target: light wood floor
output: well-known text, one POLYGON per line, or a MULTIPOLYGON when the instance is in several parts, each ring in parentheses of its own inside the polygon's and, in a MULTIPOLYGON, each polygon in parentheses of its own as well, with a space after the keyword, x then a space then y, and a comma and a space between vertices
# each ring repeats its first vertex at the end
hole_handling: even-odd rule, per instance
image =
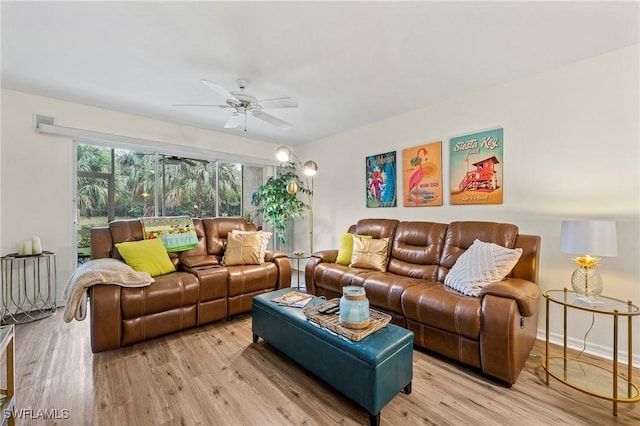
MULTIPOLYGON (((369 423, 367 413, 280 354, 262 340, 252 345, 251 319, 249 315, 141 343, 124 349, 92 355, 89 345, 89 320, 65 324, 60 311, 48 319, 16 326, 16 345, 17 409, 47 409, 68 410, 68 420, 17 420, 16 425, 298 425, 352 425, 369 423)), ((382 425, 588 425, 640 425, 640 404, 619 404, 619 416, 613 417, 611 403, 573 390, 552 378, 549 386, 544 384, 544 372, 540 365, 544 344, 538 341, 517 383, 509 390, 467 369, 420 351, 414 351, 413 391, 410 395, 398 394, 381 412, 382 425)))

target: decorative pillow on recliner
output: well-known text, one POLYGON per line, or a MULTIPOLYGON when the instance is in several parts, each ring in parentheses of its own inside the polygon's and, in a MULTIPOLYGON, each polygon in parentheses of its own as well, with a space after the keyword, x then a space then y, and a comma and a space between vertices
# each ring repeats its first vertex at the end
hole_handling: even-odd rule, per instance
POLYGON ((232 233, 243 234, 256 234, 260 236, 262 242, 259 256, 260 258, 260 263, 264 263, 266 253, 270 239, 273 234, 271 232, 259 231, 250 231, 236 230, 232 230, 232 233))
POLYGON ((175 267, 171 261, 162 240, 156 238, 147 240, 119 243, 115 245, 126 264, 139 272, 146 272, 153 277, 173 272, 175 272, 175 267))
POLYGON ((382 272, 386 272, 389 238, 376 239, 369 237, 354 235, 353 240, 353 252, 351 262, 349 266, 377 270, 382 272))
POLYGON ((260 257, 263 244, 263 236, 256 232, 244 233, 232 232, 227 235, 227 243, 224 254, 223 261, 224 266, 259 264, 263 263, 260 257))
POLYGON ((511 271, 518 261, 522 254, 522 248, 509 249, 494 243, 487 243, 476 239, 472 245, 461 255, 445 277, 444 284, 466 295, 477 297, 484 286, 494 282, 500 281, 506 277, 511 271))
MULTIPOLYGON (((353 248, 354 234, 347 232, 342 232, 340 239, 340 249, 339 247, 336 263, 341 264, 347 266, 351 263, 351 259, 353 254, 353 248)), ((372 238, 372 236, 362 235, 357 235, 360 237, 370 239, 372 238)))

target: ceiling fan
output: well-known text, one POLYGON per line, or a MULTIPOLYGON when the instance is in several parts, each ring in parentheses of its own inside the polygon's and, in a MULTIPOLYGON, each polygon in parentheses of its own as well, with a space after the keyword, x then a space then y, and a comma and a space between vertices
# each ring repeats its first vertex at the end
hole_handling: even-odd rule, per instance
POLYGON ((246 125, 247 115, 250 114, 255 117, 283 130, 287 130, 291 128, 291 124, 281 119, 263 111, 263 109, 290 108, 295 108, 299 105, 295 99, 288 97, 282 97, 258 100, 253 96, 245 92, 249 81, 242 79, 235 80, 240 91, 230 91, 223 87, 217 83, 204 79, 200 81, 206 86, 225 99, 225 104, 174 104, 173 106, 184 107, 182 106, 213 107, 234 109, 234 111, 230 117, 225 123, 224 128, 236 128, 244 121, 244 129, 246 132, 246 125))
POLYGON ((172 165, 180 165, 185 164, 189 166, 195 166, 197 163, 206 164, 204 165, 211 164, 212 161, 193 158, 189 158, 173 155, 175 156, 165 156, 164 158, 165 164, 172 165))

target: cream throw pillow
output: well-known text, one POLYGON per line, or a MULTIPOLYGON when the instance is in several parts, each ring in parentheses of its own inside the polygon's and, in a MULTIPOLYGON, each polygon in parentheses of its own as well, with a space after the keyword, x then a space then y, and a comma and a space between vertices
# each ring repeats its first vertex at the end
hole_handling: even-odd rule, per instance
POLYGON ((227 237, 227 244, 224 255, 223 262, 224 266, 259 264, 264 263, 260 256, 263 243, 263 236, 256 232, 248 233, 243 233, 231 232, 227 237))
POLYGON ((357 267, 377 270, 382 272, 386 272, 389 238, 378 239, 368 238, 356 235, 353 236, 353 252, 350 267, 357 267))
POLYGON ((252 231, 232 230, 232 233, 243 234, 255 234, 259 235, 262 239, 262 243, 260 253, 260 263, 264 263, 265 256, 272 233, 263 231, 252 231))
POLYGON ((445 277, 444 284, 466 295, 478 297, 481 289, 486 285, 504 279, 511 271, 518 261, 522 254, 522 248, 510 249, 506 248, 494 243, 487 243, 476 239, 472 245, 461 255, 445 277))

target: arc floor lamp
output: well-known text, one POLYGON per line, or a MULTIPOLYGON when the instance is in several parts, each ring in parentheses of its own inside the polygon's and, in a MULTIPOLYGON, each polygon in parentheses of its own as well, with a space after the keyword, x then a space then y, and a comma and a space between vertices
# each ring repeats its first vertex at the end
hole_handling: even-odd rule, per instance
MULTIPOLYGON (((315 161, 309 160, 303 163, 301 161, 289 147, 285 146, 279 146, 276 151, 276 158, 282 162, 287 162, 293 159, 299 164, 302 169, 307 185, 310 189, 310 193, 308 194, 309 216, 309 229, 310 253, 313 253, 313 187, 314 177, 317 173, 318 167, 315 161), (311 185, 310 185, 307 177, 311 177, 311 185)), ((292 181, 287 185, 287 191, 292 194, 297 193, 299 189, 297 183, 292 181)))

